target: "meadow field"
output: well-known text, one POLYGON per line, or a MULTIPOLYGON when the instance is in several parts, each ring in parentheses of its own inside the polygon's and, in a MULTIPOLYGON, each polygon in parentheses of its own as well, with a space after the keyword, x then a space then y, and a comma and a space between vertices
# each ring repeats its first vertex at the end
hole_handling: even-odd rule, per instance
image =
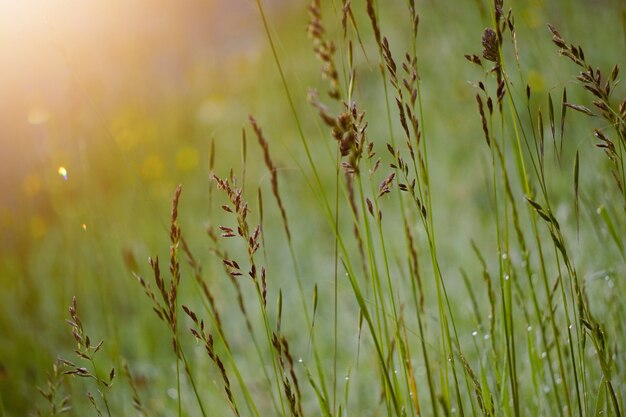
POLYGON ((626 389, 626 90, 621 82, 626 56, 626 4, 621 0, 276 0, 94 1, 90 4, 43 0, 28 4, 0 3, 0 87, 4 95, 0 108, 0 417, 25 416, 498 416, 623 416, 626 389))

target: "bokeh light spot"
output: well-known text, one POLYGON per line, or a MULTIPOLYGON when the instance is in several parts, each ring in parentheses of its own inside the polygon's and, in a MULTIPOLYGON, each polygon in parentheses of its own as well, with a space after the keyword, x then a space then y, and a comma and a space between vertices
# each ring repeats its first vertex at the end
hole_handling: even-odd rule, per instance
POLYGON ((144 178, 149 180, 153 180, 161 178, 163 174, 164 169, 164 165, 162 160, 157 154, 152 154, 147 157, 143 162, 141 168, 141 173, 144 178))
POLYGON ((41 216, 35 215, 30 219, 29 226, 31 234, 34 239, 40 239, 46 234, 47 230, 47 225, 45 221, 41 216))
POLYGON ((145 116, 140 110, 132 106, 130 106, 119 111, 113 118, 111 122, 111 129, 116 142, 124 152, 129 152, 141 145, 152 141, 156 138, 158 130, 156 122, 150 118, 145 116))
POLYGON ((199 106, 196 115, 198 121, 202 124, 207 125, 211 125, 217 123, 224 117, 225 109, 225 105, 223 97, 216 95, 206 98, 199 106))
POLYGON ((523 19, 530 29, 537 29, 544 24, 542 15, 540 11, 537 7, 528 7, 523 9, 521 14, 523 19))
POLYGON ((35 107, 30 109, 27 115, 27 120, 29 124, 34 125, 40 125, 45 123, 49 120, 50 116, 49 112, 45 108, 39 107, 35 107))
POLYGON ((179 170, 184 171, 188 171, 192 170, 197 167, 199 160, 199 155, 197 149, 191 146, 187 146, 180 149, 177 154, 176 159, 176 165, 179 170))
POLYGON ((130 151, 135 148, 138 143, 138 139, 133 133, 130 129, 120 129, 120 131, 115 135, 115 139, 119 145, 122 150, 126 152, 130 151))
POLYGON ((539 93, 544 91, 545 87, 545 81, 542 75, 538 71, 534 70, 530 70, 528 74, 528 83, 531 88, 533 92, 539 93))
POLYGON ((60 166, 57 171, 60 176, 63 177, 64 180, 67 180, 68 178, 68 174, 67 170, 64 166, 60 166))

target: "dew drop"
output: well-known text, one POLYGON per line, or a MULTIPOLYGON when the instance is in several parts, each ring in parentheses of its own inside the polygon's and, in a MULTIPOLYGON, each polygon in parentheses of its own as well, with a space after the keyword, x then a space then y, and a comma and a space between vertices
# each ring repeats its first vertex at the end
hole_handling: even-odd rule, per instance
POLYGON ((479 333, 477 331, 473 331, 472 334, 472 336, 475 336, 479 333))
POLYGON ((298 361, 299 363, 303 363, 303 359, 301 358, 299 358, 298 361))
POLYGON ((547 352, 542 352, 541 354, 541 358, 544 359, 547 357, 547 352))
POLYGON ((167 395, 172 399, 177 399, 178 397, 178 393, 176 389, 174 388, 169 388, 167 391, 167 395))
POLYGON ((505 275, 504 278, 507 282, 508 281, 510 277, 508 276, 510 275, 505 275))
POLYGON ((87 226, 84 222, 81 226, 84 231, 86 231, 87 227, 87 226))
POLYGON ((346 382, 347 381, 351 378, 347 375, 345 377, 346 382))
POLYGON ((527 328, 527 331, 530 331, 528 332, 532 331, 532 326, 529 325, 527 328))
POLYGON ((485 340, 487 340, 491 337, 490 336, 489 334, 485 334, 484 337, 485 340))
POLYGON ((66 180, 68 179, 68 175, 67 170, 64 166, 60 166, 57 171, 60 176, 63 177, 64 180, 66 180))
POLYGON ((508 256, 507 253, 503 253, 502 255, 502 259, 506 260, 507 258, 508 260, 508 256))

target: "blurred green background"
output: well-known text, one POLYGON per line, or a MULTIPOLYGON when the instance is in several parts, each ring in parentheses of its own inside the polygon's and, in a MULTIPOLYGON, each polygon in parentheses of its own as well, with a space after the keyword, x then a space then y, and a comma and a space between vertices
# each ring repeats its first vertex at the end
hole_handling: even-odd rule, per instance
MULTIPOLYGON (((169 207, 175 186, 182 183, 181 224, 200 259, 209 264, 208 239, 204 231, 212 210, 208 205, 210 143, 217 148, 216 171, 224 176, 231 167, 240 172, 242 130, 250 113, 256 116, 270 141, 287 195, 287 208, 300 228, 296 233, 296 249, 305 255, 313 242, 321 247, 303 262, 304 276, 322 279, 331 270, 318 267, 332 260, 332 239, 302 178, 304 161, 297 133, 254 3, 248 0, 104 1, 41 0, 29 2, 0 1, 0 304, 0 394, 7 416, 26 415, 39 400, 36 387, 45 383, 46 373, 57 355, 69 355, 73 342, 64 321, 72 296, 76 295, 93 339, 105 338, 109 358, 125 357, 140 370, 157 410, 173 406, 162 392, 172 384, 170 368, 164 374, 158 362, 173 361, 169 344, 127 266, 135 260, 141 273, 148 276, 147 257, 159 254, 166 259, 169 207)), ((427 113, 424 123, 430 138, 434 188, 442 191, 435 197, 446 270, 458 276, 458 267, 471 258, 468 241, 480 238, 490 225, 489 196, 486 188, 487 162, 472 84, 482 76, 462 55, 480 52, 481 32, 489 23, 487 4, 478 0, 450 1, 417 1, 422 20, 417 45, 427 113)), ((522 68, 532 89, 541 98, 549 91, 557 99, 576 74, 576 69, 557 54, 546 26, 552 22, 566 37, 584 46, 588 59, 607 71, 626 57, 624 4, 617 0, 518 0, 504 3, 515 11, 522 68)), ((333 143, 305 101, 308 86, 325 89, 306 31, 307 1, 276 0, 265 3, 282 62, 315 155, 322 158, 333 143)), ((367 111, 371 136, 384 152, 386 119, 376 51, 362 2, 352 2, 368 56, 359 53, 357 99, 367 111)), ((404 17, 405 2, 380 2, 382 28, 398 57, 409 46, 405 27, 396 23, 404 17)), ((248 134, 248 182, 252 188, 269 186, 258 148, 248 134)), ((570 126, 566 151, 572 154, 581 146, 592 149, 593 138, 587 121, 581 119, 570 126)), ((266 235, 275 249, 276 270, 286 263, 276 210, 268 208, 270 228, 266 235)), ((338 0, 324 5, 330 36, 342 37, 338 21, 338 0)), ((556 176, 563 175, 563 194, 571 194, 571 167, 564 167, 556 176)), ((579 87, 571 87, 572 102, 589 102, 579 87)), ((327 167, 323 179, 332 187, 335 167, 327 167)), ((592 152, 584 160, 595 160, 592 152)))

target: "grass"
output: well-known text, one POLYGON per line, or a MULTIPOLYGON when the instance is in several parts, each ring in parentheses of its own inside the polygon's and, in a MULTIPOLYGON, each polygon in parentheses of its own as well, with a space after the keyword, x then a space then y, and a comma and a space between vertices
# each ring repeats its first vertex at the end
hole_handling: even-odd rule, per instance
MULTIPOLYGON (((308 39, 282 36, 261 0, 255 2, 268 45, 266 67, 276 69, 267 79, 269 111, 250 117, 242 132, 229 137, 226 145, 217 139, 202 142, 208 156, 201 181, 170 187, 173 181, 146 183, 159 168, 158 156, 138 167, 123 144, 116 149, 130 168, 148 176, 119 174, 133 188, 99 217, 89 200, 70 221, 92 215, 82 232, 95 230, 88 240, 71 233, 49 234, 37 257, 4 256, 3 263, 13 276, 28 271, 12 302, 8 298, 1 323, 18 348, 41 344, 32 355, 2 346, 11 355, 10 372, 0 372, 0 398, 3 415, 85 415, 324 415, 622 416, 624 408, 625 362, 620 348, 625 324, 623 294, 626 193, 626 99, 620 83, 619 49, 624 50, 626 23, 617 3, 597 6, 598 25, 578 21, 590 5, 484 2, 453 8, 441 2, 422 5, 412 2, 312 2, 308 7, 308 39), (108 237, 106 224, 122 236, 125 223, 144 227, 128 246, 108 237), (169 220, 162 221, 163 199, 153 198, 166 187, 173 195, 169 220), (72 293, 67 332, 56 312, 72 293), (57 359, 44 382, 46 356, 46 345, 57 359), (69 276, 51 283, 40 278, 50 273, 69 276), (592 44, 607 37, 615 49, 592 44), (37 376, 19 382, 19 369, 37 376), (17 331, 19 325, 33 327, 31 334, 17 331), (75 250, 58 255, 57 245, 75 250), (553 25, 536 25, 548 17, 553 25)), ((83 192, 97 202, 96 173, 82 182, 83 192)), ((72 190, 61 187, 53 202, 62 206, 72 190)), ((115 129, 106 127, 107 143, 120 143, 115 129)))

